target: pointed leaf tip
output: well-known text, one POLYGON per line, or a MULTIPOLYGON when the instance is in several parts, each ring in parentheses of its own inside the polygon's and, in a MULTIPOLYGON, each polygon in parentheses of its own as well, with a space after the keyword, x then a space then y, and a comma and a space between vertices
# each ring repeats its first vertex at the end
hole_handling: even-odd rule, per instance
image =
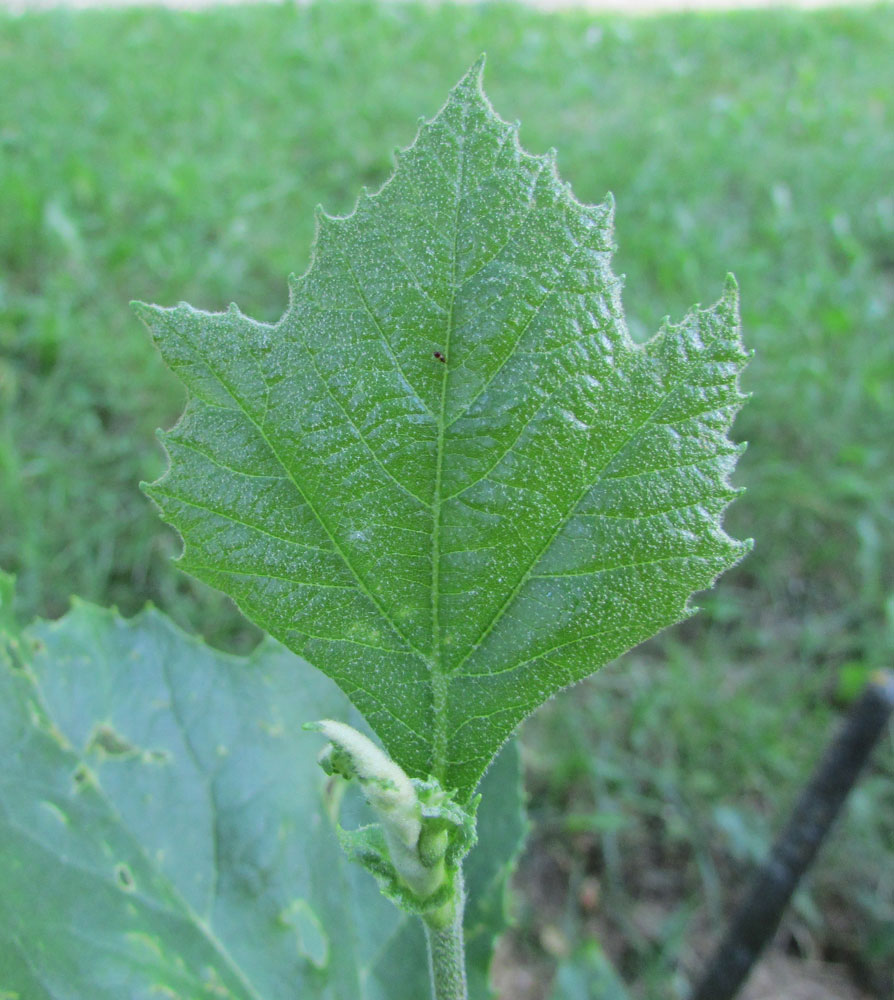
POLYGON ((721 300, 737 317, 740 303, 740 292, 737 280, 732 273, 728 273, 725 279, 721 300))
POLYGON ((132 300, 129 304, 131 309, 136 316, 148 326, 150 318, 154 313, 154 307, 149 304, 139 300, 132 300))
POLYGON ((452 89, 451 93, 456 94, 464 92, 471 94, 479 95, 484 99, 483 84, 483 78, 486 61, 486 54, 482 53, 469 68, 452 89))

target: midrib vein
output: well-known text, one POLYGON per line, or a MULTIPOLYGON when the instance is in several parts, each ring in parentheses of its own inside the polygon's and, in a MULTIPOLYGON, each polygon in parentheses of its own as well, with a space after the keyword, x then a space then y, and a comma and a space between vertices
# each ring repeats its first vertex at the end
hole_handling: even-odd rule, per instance
POLYGON ((436 472, 433 505, 432 564, 432 704, 434 728, 432 751, 432 775, 440 781, 445 779, 448 744, 448 683, 443 668, 439 597, 440 591, 440 545, 442 502, 441 495, 445 437, 447 392, 454 313, 457 294, 459 217, 464 185, 464 159, 465 151, 464 136, 466 115, 464 111, 461 131, 457 135, 459 147, 457 184, 454 215, 452 261, 451 298, 446 320, 446 337, 443 351, 447 360, 443 367, 438 427, 436 472))

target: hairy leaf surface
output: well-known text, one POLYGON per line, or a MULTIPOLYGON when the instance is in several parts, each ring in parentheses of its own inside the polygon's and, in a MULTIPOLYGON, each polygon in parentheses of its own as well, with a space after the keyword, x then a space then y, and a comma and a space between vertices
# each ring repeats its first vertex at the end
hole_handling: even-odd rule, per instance
POLYGON ((518 144, 517 127, 498 119, 481 90, 479 64, 456 86, 443 109, 399 156, 395 174, 376 195, 362 194, 351 216, 336 219, 320 212, 312 264, 303 276, 291 279, 289 309, 275 326, 254 322, 234 307, 224 314, 138 305, 166 361, 188 386, 190 399, 178 426, 163 436, 171 469, 147 491, 185 540, 182 568, 231 595, 247 616, 337 681, 405 770, 471 794, 495 752, 521 719, 557 691, 689 613, 688 599, 741 557, 748 547, 721 530, 721 511, 735 494, 727 480, 739 450, 725 436, 741 398, 736 377, 746 358, 740 342, 735 284, 710 310, 695 310, 642 346, 630 340, 623 317, 619 281, 611 274, 612 205, 583 206, 557 174, 553 155, 529 156, 518 144))
MULTIPOLYGON (((336 715, 360 722, 336 685, 269 639, 247 660, 218 653, 180 631, 154 610, 126 622, 112 613, 79 602, 62 621, 31 626, 21 637, 0 638, 0 997, 26 1000, 138 1000, 169 997, 181 1000, 417 1000, 429 991, 422 925, 383 899, 371 877, 344 857, 333 828, 333 815, 343 823, 371 821, 360 798, 341 800, 339 783, 329 784, 314 761, 313 739, 292 722, 295 718, 336 715)), ((517 752, 510 745, 488 774, 488 796, 479 813, 481 844, 469 857, 470 907, 467 916, 471 980, 483 998, 494 934, 503 928, 502 892, 508 868, 524 832, 517 752)), ((0 576, 0 631, 10 593, 0 576)))

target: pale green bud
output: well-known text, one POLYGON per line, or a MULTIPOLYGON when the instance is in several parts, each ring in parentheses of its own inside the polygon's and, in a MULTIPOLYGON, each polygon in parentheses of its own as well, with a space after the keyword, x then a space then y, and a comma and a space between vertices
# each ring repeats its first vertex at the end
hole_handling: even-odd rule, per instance
POLYGON ((425 899, 438 889, 443 880, 443 870, 425 865, 419 851, 420 835, 422 831, 422 810, 416 789, 407 774, 367 737, 347 724, 332 720, 324 720, 304 726, 322 733, 332 742, 321 754, 320 763, 326 772, 357 779, 367 800, 380 821, 392 862, 399 876, 420 899, 425 899))

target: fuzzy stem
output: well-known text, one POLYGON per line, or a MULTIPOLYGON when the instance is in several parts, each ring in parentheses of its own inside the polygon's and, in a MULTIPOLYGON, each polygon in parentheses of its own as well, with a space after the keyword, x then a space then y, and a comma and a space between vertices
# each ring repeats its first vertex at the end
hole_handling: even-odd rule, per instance
POLYGON ((463 929, 464 889, 461 873, 457 877, 457 894, 446 909, 424 920, 428 952, 430 977, 432 989, 432 1000, 468 1000, 463 929))

